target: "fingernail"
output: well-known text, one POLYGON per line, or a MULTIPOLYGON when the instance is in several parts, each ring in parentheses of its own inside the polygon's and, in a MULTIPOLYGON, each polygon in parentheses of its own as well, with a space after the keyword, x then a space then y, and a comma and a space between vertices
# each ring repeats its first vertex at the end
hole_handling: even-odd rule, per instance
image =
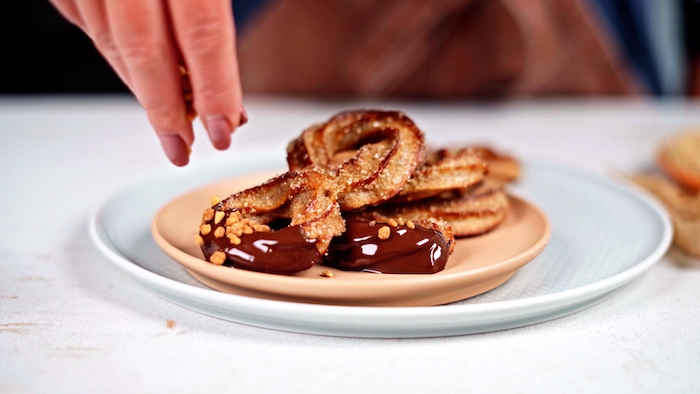
POLYGON ((184 166, 188 164, 189 158, 188 147, 180 136, 175 134, 158 134, 158 137, 161 143, 163 149, 168 159, 176 166, 184 166))
POLYGON ((240 116, 239 127, 245 125, 248 121, 248 116, 246 111, 244 107, 242 107, 240 116))
POLYGON ((211 118, 208 118, 206 122, 206 128, 213 145, 217 149, 222 150, 227 149, 230 145, 232 128, 228 122, 224 117, 215 117, 211 118))

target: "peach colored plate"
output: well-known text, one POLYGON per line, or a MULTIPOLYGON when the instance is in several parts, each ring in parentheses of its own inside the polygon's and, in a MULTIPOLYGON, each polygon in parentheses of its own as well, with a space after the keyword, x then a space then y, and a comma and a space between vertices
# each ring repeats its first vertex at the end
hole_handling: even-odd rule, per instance
POLYGON ((176 198, 158 211, 152 222, 152 231, 155 241, 164 252, 187 269, 193 277, 210 287, 224 292, 259 298, 318 304, 364 306, 424 306, 444 304, 468 298, 488 291, 507 281, 517 270, 536 257, 546 247, 551 231, 549 221, 539 209, 519 198, 510 197, 512 208, 504 222, 495 230, 482 236, 459 240, 444 270, 433 275, 399 274, 379 274, 343 271, 318 265, 292 276, 267 274, 214 265, 204 260, 198 245, 193 241, 203 212, 209 205, 209 197, 216 194, 222 196, 259 184, 276 174, 268 172, 235 178, 203 187, 176 198), (319 273, 329 269, 333 274, 332 278, 323 277, 319 273))

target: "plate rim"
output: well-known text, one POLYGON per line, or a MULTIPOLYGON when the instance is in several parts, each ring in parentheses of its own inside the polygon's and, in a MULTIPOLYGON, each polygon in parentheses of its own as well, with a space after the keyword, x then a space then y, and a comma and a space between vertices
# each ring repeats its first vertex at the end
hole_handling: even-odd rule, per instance
MULTIPOLYGON (((294 313, 302 316, 321 314, 325 316, 402 318, 413 317, 441 317, 457 315, 494 314, 525 308, 532 310, 538 310, 580 300, 584 296, 589 294, 591 298, 604 293, 611 293, 617 288, 626 284, 658 262, 670 247, 673 236, 673 227, 665 209, 655 198, 645 191, 629 183, 618 183, 603 175, 568 164, 544 160, 523 159, 523 163, 527 166, 546 167, 549 171, 572 172, 578 176, 614 189, 643 202, 662 223, 662 236, 655 249, 644 258, 631 267, 611 276, 589 284, 558 292, 513 300, 496 301, 479 304, 452 304, 433 306, 388 307, 382 306, 352 306, 312 304, 263 299, 219 292, 215 290, 196 287, 159 275, 140 266, 118 252, 116 246, 111 243, 101 225, 101 215, 111 202, 127 192, 145 184, 154 179, 163 179, 163 175, 179 176, 171 172, 160 170, 137 178, 106 196, 88 216, 88 231, 93 244, 113 263, 131 276, 168 293, 193 300, 226 307, 254 311, 260 316, 265 315, 267 311, 294 313)), ((242 173, 238 172, 211 179, 207 182, 242 173)), ((265 168, 258 166, 246 171, 259 170, 265 168)))

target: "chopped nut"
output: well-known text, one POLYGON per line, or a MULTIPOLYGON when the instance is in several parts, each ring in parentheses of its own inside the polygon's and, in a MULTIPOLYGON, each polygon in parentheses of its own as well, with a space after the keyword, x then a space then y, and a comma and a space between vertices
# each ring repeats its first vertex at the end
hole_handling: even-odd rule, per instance
POLYGON ((242 235, 242 224, 241 226, 240 222, 237 222, 232 225, 227 227, 227 234, 234 234, 239 237, 242 235))
POLYGON ((260 232, 270 232, 271 230, 271 229, 268 225, 260 224, 254 224, 253 227, 254 230, 260 232))
POLYGON ((387 226, 382 226, 378 231, 378 236, 380 239, 385 240, 389 238, 390 234, 390 228, 387 226))
POLYGON ((231 243, 235 245, 239 245, 241 243, 241 239, 237 236, 234 234, 228 234, 228 236, 227 236, 231 243))
POLYGON ((230 212, 228 217, 226 221, 226 225, 231 225, 240 221, 241 221, 242 217, 241 213, 238 211, 233 211, 231 212, 230 212))
POLYGON ((222 238, 225 234, 225 228, 223 227, 217 227, 215 231, 214 232, 214 236, 217 238, 222 238))
POLYGON ((404 225, 404 221, 403 218, 399 217, 397 220, 398 224, 400 225, 404 225))
POLYGON ((394 219, 392 218, 388 220, 388 224, 392 227, 396 227, 398 226, 398 222, 394 219))
POLYGON ((409 219, 406 223, 406 226, 411 229, 415 229, 415 224, 410 220, 409 219))
POLYGON ((211 255, 209 259, 211 263, 215 264, 216 265, 221 265, 225 262, 226 258, 226 254, 221 251, 217 251, 211 255))
POLYGON ((207 224, 202 224, 200 227, 200 233, 203 235, 208 235, 211 231, 211 225, 207 224))
POLYGON ((225 215, 225 212, 219 211, 217 213, 216 211, 214 218, 214 222, 215 224, 219 224, 223 219, 225 215))
POLYGON ((245 234, 252 234, 254 231, 252 227, 246 224, 242 229, 242 233, 245 234))
POLYGON ((205 210, 203 215, 203 219, 205 222, 209 221, 213 219, 215 215, 215 213, 214 209, 210 208, 209 208, 205 210))
POLYGON ((195 238, 195 242, 200 246, 202 246, 204 245, 204 241, 202 237, 199 235, 195 235, 194 240, 195 238))
POLYGON ((370 227, 374 227, 376 224, 376 220, 373 220, 369 222, 368 225, 370 227))
POLYGON ((221 202, 221 198, 217 195, 214 195, 210 197, 210 202, 212 206, 219 204, 221 202))
MULTIPOLYGON (((197 112, 193 105, 192 101, 187 101, 185 102, 186 106, 186 118, 188 122, 192 122, 196 119, 197 115, 197 112)), ((191 148, 187 148, 189 149, 187 150, 191 152, 191 148)))
POLYGON ((332 272, 328 270, 325 270, 321 272, 320 276, 324 277, 331 278, 334 276, 332 272))

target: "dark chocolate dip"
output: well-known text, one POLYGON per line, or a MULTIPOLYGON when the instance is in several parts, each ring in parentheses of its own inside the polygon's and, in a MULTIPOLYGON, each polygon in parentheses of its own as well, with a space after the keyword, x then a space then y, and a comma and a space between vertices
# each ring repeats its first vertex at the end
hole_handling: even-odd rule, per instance
POLYGON ((223 265, 238 268, 261 272, 279 274, 291 274, 308 269, 315 263, 321 261, 321 256, 316 247, 314 240, 310 241, 306 240, 300 226, 292 226, 269 232, 254 232, 250 234, 243 234, 240 238, 242 242, 238 245, 232 244, 227 237, 217 238, 213 235, 214 231, 203 237, 205 242, 202 248, 204 254, 207 259, 215 252, 219 250, 223 251, 227 257, 223 265))
POLYGON ((256 232, 240 235, 241 244, 233 245, 227 237, 216 238, 213 230, 205 236, 202 251, 207 259, 218 250, 227 254, 223 265, 242 269, 275 274, 291 274, 305 270, 318 263, 344 270, 391 274, 433 274, 444 269, 448 256, 449 246, 438 231, 417 226, 410 228, 405 225, 390 226, 383 223, 372 224, 367 220, 347 219, 345 232, 332 240, 326 255, 321 256, 316 247, 314 240, 306 240, 300 226, 284 227, 272 232, 256 232), (381 239, 378 234, 379 229, 386 226, 389 230, 389 238, 381 239))
POLYGON ((449 247, 440 233, 434 230, 416 226, 412 229, 403 224, 393 227, 383 223, 377 223, 372 226, 366 221, 349 218, 346 222, 346 231, 340 236, 334 238, 324 258, 324 264, 341 269, 346 270, 393 274, 433 274, 444 269, 448 256, 449 247), (385 226, 389 227, 390 233, 388 239, 380 239, 378 235, 379 229, 385 226))

